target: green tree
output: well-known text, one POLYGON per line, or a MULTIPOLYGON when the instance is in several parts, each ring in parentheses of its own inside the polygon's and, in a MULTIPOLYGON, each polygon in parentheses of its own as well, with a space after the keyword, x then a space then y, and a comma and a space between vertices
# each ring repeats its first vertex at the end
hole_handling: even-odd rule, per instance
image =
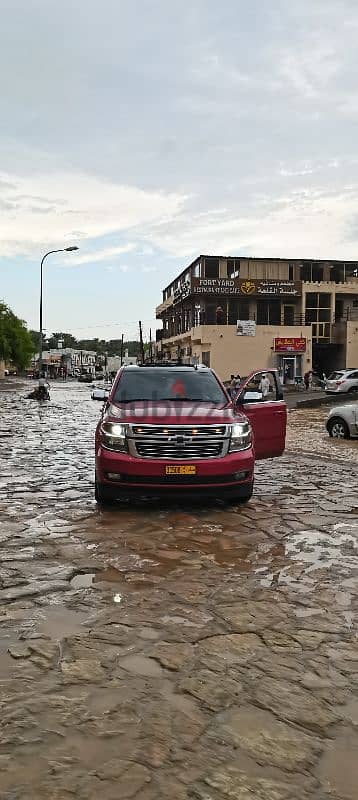
POLYGON ((63 344, 63 348, 78 348, 78 343, 76 338, 72 334, 63 332, 55 332, 47 341, 47 345, 49 349, 58 349, 58 342, 62 340, 63 344))
POLYGON ((82 339, 78 341, 78 349, 96 352, 98 354, 106 350, 105 346, 103 351, 103 343, 97 338, 93 339, 82 339))
MULTIPOLYGON (((29 332, 32 340, 34 348, 34 352, 39 352, 40 342, 40 331, 30 330, 29 332)), ((44 348, 46 346, 45 335, 43 335, 43 344, 44 348)))
POLYGON ((35 350, 34 343, 24 321, 20 320, 10 309, 6 304, 0 302, 0 360, 9 361, 13 363, 19 370, 23 369, 29 364, 31 356, 35 350))

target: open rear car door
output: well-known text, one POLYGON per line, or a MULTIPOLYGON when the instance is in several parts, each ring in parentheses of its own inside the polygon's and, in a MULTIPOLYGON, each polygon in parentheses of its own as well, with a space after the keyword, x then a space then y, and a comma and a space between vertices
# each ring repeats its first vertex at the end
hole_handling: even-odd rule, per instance
POLYGON ((238 394, 234 400, 234 405, 237 410, 244 413, 249 420, 253 431, 255 455, 256 459, 270 458, 280 456, 284 452, 285 446, 287 415, 287 409, 283 397, 283 392, 277 370, 271 369, 253 372, 248 378, 244 379, 239 388, 238 394))

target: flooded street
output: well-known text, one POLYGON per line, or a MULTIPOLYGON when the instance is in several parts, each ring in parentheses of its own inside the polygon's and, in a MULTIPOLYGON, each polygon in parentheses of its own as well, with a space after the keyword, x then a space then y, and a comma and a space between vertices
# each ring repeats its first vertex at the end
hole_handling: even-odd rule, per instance
POLYGON ((325 408, 290 412, 286 455, 257 465, 254 497, 247 506, 231 507, 213 500, 204 505, 149 502, 124 504, 102 512, 94 503, 94 430, 102 404, 91 401, 89 386, 54 384, 51 402, 42 406, 24 399, 30 388, 16 383, 10 393, 0 393, 0 796, 1 800, 98 800, 226 800, 356 800, 358 781, 358 441, 332 441, 324 430, 325 408))

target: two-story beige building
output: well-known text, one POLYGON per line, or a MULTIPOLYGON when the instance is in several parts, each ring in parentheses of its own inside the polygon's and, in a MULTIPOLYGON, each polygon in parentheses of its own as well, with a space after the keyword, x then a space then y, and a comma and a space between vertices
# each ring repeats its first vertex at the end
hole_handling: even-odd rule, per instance
POLYGON ((247 374, 254 368, 278 367, 286 382, 292 382, 310 369, 328 374, 332 369, 358 366, 358 262, 322 260, 227 257, 201 255, 186 268, 164 289, 162 302, 156 309, 157 318, 162 321, 163 328, 157 331, 157 350, 159 357, 171 360, 181 358, 184 363, 202 363, 212 366, 225 381, 232 374, 247 374))

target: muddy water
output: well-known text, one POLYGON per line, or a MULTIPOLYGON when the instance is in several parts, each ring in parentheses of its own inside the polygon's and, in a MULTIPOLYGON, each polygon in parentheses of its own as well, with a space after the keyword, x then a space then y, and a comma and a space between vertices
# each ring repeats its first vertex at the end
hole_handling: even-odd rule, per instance
MULTIPOLYGON (((350 440, 331 439, 325 429, 325 421, 331 408, 324 406, 316 409, 303 409, 290 412, 289 417, 289 425, 287 441, 287 449, 297 452, 310 453, 333 460, 351 463, 358 466, 358 437, 350 440)), ((336 405, 344 405, 347 400, 338 400, 336 405)))
POLYGON ((235 797, 326 799, 331 790, 336 800, 351 799, 357 742, 355 711, 358 703, 357 656, 358 560, 358 442, 331 441, 324 430, 325 409, 289 413, 288 450, 282 459, 257 465, 255 497, 246 507, 228 507, 210 498, 206 504, 123 503, 106 512, 98 510, 93 498, 93 436, 101 405, 90 400, 90 387, 53 385, 51 403, 38 407, 18 392, 0 398, 0 713, 0 797, 55 798, 137 797, 141 800, 235 797))

